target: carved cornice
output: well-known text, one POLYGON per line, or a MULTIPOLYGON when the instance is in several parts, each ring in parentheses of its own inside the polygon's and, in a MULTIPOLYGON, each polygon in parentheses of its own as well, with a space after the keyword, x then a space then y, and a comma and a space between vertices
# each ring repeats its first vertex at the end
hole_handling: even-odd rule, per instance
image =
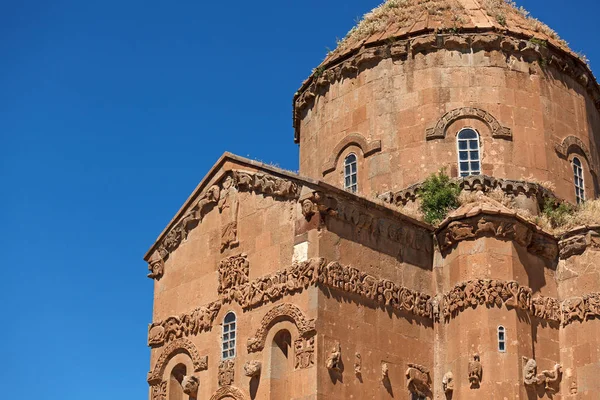
MULTIPOLYGON (((221 211, 228 206, 229 198, 238 191, 245 191, 285 199, 298 199, 301 188, 299 184, 293 180, 282 178, 263 172, 252 172, 233 170, 225 173, 217 183, 206 189, 172 228, 166 234, 157 246, 149 259, 150 278, 160 279, 164 271, 164 264, 170 254, 178 248, 187 238, 190 231, 200 224, 205 216, 217 206, 221 211)), ((223 246, 227 246, 235 239, 237 227, 235 219, 224 229, 223 246)))
POLYGON ((347 54, 342 58, 329 61, 315 70, 294 96, 293 124, 295 131, 295 142, 300 143, 300 121, 303 110, 313 107, 316 98, 325 94, 331 85, 346 78, 355 78, 362 70, 373 67, 383 60, 391 58, 397 61, 403 61, 418 54, 446 50, 475 51, 498 51, 506 55, 506 59, 514 58, 525 61, 531 64, 535 62, 543 69, 552 68, 571 77, 581 85, 589 94, 597 109, 600 110, 600 87, 588 66, 572 54, 549 43, 545 46, 523 38, 521 34, 506 31, 502 34, 493 31, 487 32, 457 34, 429 33, 416 37, 411 34, 387 39, 385 41, 372 43, 367 47, 357 47, 353 54, 347 54))
POLYGON ((334 148, 330 157, 323 165, 322 170, 322 175, 324 176, 329 173, 334 171, 343 150, 349 146, 354 145, 360 148, 365 158, 381 150, 381 141, 379 140, 368 141, 364 136, 358 133, 352 133, 343 138, 334 148))
POLYGON ((228 399, 230 398, 234 400, 246 400, 247 398, 241 390, 235 387, 231 386, 225 386, 220 388, 211 396, 210 400, 215 400, 228 399))
POLYGON ((589 247, 597 250, 600 249, 600 226, 586 226, 573 229, 562 236, 559 245, 559 254, 561 259, 567 259, 572 256, 584 253, 589 247))
POLYGON ((315 320, 307 318, 303 313, 300 308, 293 304, 289 303, 285 303, 277 306, 268 311, 263 318, 259 328, 253 336, 248 339, 247 344, 248 353, 258 352, 263 350, 266 342, 266 337, 271 327, 276 323, 283 320, 289 320, 295 324, 301 337, 309 337, 315 333, 315 320))
POLYGON ((148 345, 152 347, 157 347, 174 340, 198 334, 202 332, 211 330, 214 321, 221 307, 221 302, 217 301, 198 308, 189 313, 182 314, 178 316, 173 316, 161 321, 153 323, 149 326, 148 339, 148 345))
POLYGON ((520 217, 514 213, 505 213, 501 211, 490 211, 481 208, 466 215, 458 215, 447 219, 441 225, 436 234, 441 252, 446 253, 458 243, 465 240, 472 240, 482 237, 492 237, 502 240, 512 241, 528 249, 529 252, 554 262, 558 254, 558 246, 555 238, 544 232, 534 224, 520 217))
POLYGON ((168 361, 174 356, 181 353, 187 354, 190 358, 193 364, 194 371, 198 372, 208 368, 208 356, 200 356, 199 351, 193 343, 186 339, 177 339, 169 344, 162 352, 157 361, 153 370, 148 375, 148 383, 154 386, 158 384, 162 381, 163 375, 168 361))
POLYGON ((487 124, 491 131, 493 138, 509 140, 512 140, 512 132, 510 128, 502 126, 496 118, 487 111, 473 107, 461 107, 448 112, 441 117, 433 128, 428 128, 426 131, 426 140, 443 139, 446 137, 447 129, 455 122, 462 119, 471 118, 480 120, 487 124))
MULTIPOLYGON (((467 177, 452 179, 463 190, 472 192, 475 191, 489 192, 499 188, 506 194, 514 197, 519 195, 523 195, 529 198, 535 198, 539 203, 543 203, 543 199, 556 196, 549 190, 536 183, 528 182, 524 180, 512 180, 492 177, 485 175, 475 175, 467 177)), ((386 203, 401 207, 411 202, 416 201, 423 184, 423 181, 396 192, 387 192, 378 197, 386 203)))

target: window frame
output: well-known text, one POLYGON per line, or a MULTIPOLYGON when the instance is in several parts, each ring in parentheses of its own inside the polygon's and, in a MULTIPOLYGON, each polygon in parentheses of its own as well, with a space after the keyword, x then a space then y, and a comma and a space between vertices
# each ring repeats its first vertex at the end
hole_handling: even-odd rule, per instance
POLYGON ((573 171, 573 175, 576 200, 576 204, 581 204, 586 201, 585 190, 585 182, 583 164, 578 156, 574 156, 571 162, 573 171))
POLYGON ((498 349, 498 351, 502 353, 506 353, 507 351, 506 339, 507 335, 506 329, 503 325, 499 325, 497 329, 498 349))
POLYGON ((457 164, 458 162, 458 173, 459 177, 464 178, 476 175, 481 175, 482 165, 481 163, 482 157, 481 151, 482 147, 481 138, 479 133, 475 128, 465 127, 458 132, 456 136, 457 164), (476 137, 474 138, 461 139, 460 136, 464 131, 472 131, 476 137), (467 152, 467 160, 461 160, 461 152, 467 152), (479 167, 478 170, 472 169, 472 162, 477 162, 479 167), (468 166, 467 170, 463 172, 461 164, 466 162, 468 166), (474 149, 470 148, 471 141, 476 141, 477 147, 474 149), (461 149, 460 142, 466 142, 467 144, 465 149, 461 149), (471 159, 471 154, 476 151, 477 153, 477 159, 471 159), (464 172, 467 175, 463 175, 464 172))
POLYGON ((232 359, 236 357, 237 331, 237 315, 232 311, 228 311, 223 320, 222 326, 221 345, 221 359, 224 360, 232 359), (233 315, 233 320, 228 322, 226 321, 228 316, 233 315), (233 332, 233 338, 230 336, 233 332), (225 335, 227 335, 227 339, 225 339, 225 335))
POLYGON ((351 193, 358 193, 358 157, 355 152, 351 152, 344 157, 343 170, 343 186, 345 190, 351 193), (347 160, 351 157, 354 157, 354 160, 350 162, 347 160), (354 170, 351 169, 354 165, 354 170), (347 169, 350 168, 350 171, 347 169), (354 178, 354 181, 351 179, 354 178))

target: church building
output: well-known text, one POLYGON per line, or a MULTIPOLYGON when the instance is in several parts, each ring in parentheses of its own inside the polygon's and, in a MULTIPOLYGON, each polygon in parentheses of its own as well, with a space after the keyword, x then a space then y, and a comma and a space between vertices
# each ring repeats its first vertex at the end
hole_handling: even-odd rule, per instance
POLYGON ((587 63, 548 27, 505 0, 389 0, 366 15, 312 73, 293 97, 294 139, 300 150, 298 174, 225 153, 198 185, 144 256, 154 283, 153 320, 149 322, 150 371, 148 375, 149 400, 339 400, 600 399, 600 261, 600 225, 583 225, 558 234, 537 222, 547 204, 582 204, 599 196, 600 87, 587 63), (458 188, 474 199, 450 211, 442 220, 431 224, 418 217, 423 181, 443 168, 458 188), (498 193, 511 204, 488 197, 498 193))

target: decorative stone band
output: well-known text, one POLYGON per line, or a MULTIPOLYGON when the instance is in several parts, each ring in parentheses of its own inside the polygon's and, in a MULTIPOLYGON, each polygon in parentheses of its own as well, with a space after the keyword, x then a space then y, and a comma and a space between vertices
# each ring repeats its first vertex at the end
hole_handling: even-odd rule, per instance
POLYGON ((179 339, 170 343, 162 352, 157 361, 153 370, 148 375, 148 383, 154 386, 161 383, 166 366, 169 360, 174 356, 181 353, 186 353, 192 360, 194 371, 198 372, 208 368, 208 356, 200 356, 200 355, 195 345, 187 339, 179 339))
POLYGON ((156 322, 149 325, 148 340, 148 345, 152 347, 157 347, 174 340, 198 334, 202 332, 211 330, 214 321, 221 307, 221 301, 217 301, 196 309, 190 313, 170 317, 162 321, 156 322))
POLYGON ((189 232, 201 223, 206 214, 217 206, 222 210, 232 192, 231 188, 240 191, 249 191, 274 197, 290 199, 298 199, 301 188, 295 181, 274 176, 263 172, 257 173, 236 170, 232 170, 225 173, 217 183, 204 191, 190 208, 170 230, 159 244, 149 260, 149 277, 155 279, 162 277, 164 270, 164 263, 168 257, 181 243, 187 239, 189 232))
POLYGON ((560 257, 562 259, 567 259, 572 256, 581 254, 589 248, 592 248, 596 250, 600 250, 600 226, 587 226, 576 228, 563 235, 559 243, 560 257))
POLYGON ((426 129, 426 140, 445 139, 448 127, 460 119, 470 118, 479 119, 488 125, 492 133, 492 137, 501 139, 512 140, 512 132, 510 128, 502 126, 496 118, 488 112, 484 110, 472 107, 462 107, 450 111, 443 115, 433 128, 426 129))
POLYGON ((247 398, 241 390, 233 386, 225 386, 218 389, 210 398, 210 400, 232 399, 235 400, 246 400, 247 398))
MULTIPOLYGON (((533 198, 537 200, 539 204, 542 204, 544 199, 556 197, 551 191, 535 183, 519 180, 500 179, 485 175, 475 175, 463 178, 457 178, 454 180, 459 186, 463 190, 471 192, 480 191, 484 193, 499 189, 508 195, 513 196, 523 195, 529 198, 533 198)), ((402 207, 417 200, 418 193, 424 183, 420 182, 398 192, 385 192, 378 197, 386 203, 402 207)))
POLYGON ((555 148, 556 152, 563 158, 567 158, 571 153, 576 152, 582 153, 588 161, 591 172, 597 175, 598 171, 598 162, 597 158, 592 155, 597 153, 591 153, 588 147, 582 140, 575 136, 571 135, 563 139, 561 143, 556 145, 555 148))
POLYGON ((441 253, 447 252, 458 243, 465 240, 471 240, 486 236, 506 240, 511 240, 528 249, 529 252, 551 261, 555 260, 558 255, 558 246, 555 238, 543 231, 534 224, 521 217, 514 212, 505 212, 498 209, 487 210, 484 205, 471 211, 466 215, 459 215, 448 218, 442 223, 436 234, 441 253))
POLYGON ((360 148, 365 158, 377 152, 381 151, 381 140, 369 141, 359 133, 352 133, 343 138, 335 147, 332 152, 332 154, 322 166, 322 175, 324 176, 329 173, 335 171, 338 160, 343 150, 352 145, 360 148))
MULTIPOLYGON (((294 98, 294 117, 295 139, 299 143, 299 126, 300 116, 305 109, 312 107, 317 96, 324 95, 328 90, 330 85, 346 78, 356 77, 360 71, 372 67, 385 59, 405 60, 411 55, 445 50, 474 51, 499 51, 506 55, 506 60, 519 59, 531 64, 535 62, 543 68, 551 67, 571 77, 581 84, 591 96, 597 108, 600 109, 600 90, 589 68, 582 62, 569 54, 550 45, 546 46, 529 40, 496 33, 454 34, 437 34, 428 34, 408 40, 389 39, 382 43, 365 48, 354 54, 316 69, 312 76, 305 82, 294 98)), ((508 63, 494 66, 510 68, 508 63)))
POLYGON ((163 381, 156 384, 152 385, 151 390, 151 400, 166 400, 167 392, 167 381, 163 381))
MULTIPOLYGON (((231 289, 222 301, 235 301, 245 309, 253 308, 279 300, 284 297, 301 291, 310 286, 319 286, 358 296, 381 306, 388 307, 443 324, 468 308, 475 308, 481 305, 513 308, 522 310, 540 319, 568 324, 578 320, 583 321, 600 316, 600 293, 593 293, 580 297, 571 298, 561 302, 557 299, 543 296, 533 297, 531 288, 521 286, 518 282, 486 279, 468 281, 457 284, 450 291, 432 296, 399 285, 389 280, 379 278, 362 272, 356 268, 342 265, 337 262, 328 262, 320 257, 294 264, 291 268, 280 271, 231 289)), ((314 320, 307 319, 298 307, 291 304, 282 304, 269 311, 265 316, 258 331, 248 342, 248 352, 255 352, 263 349, 267 333, 271 325, 280 320, 285 319, 293 321, 301 334, 310 336, 314 330, 314 320)), ((198 321, 198 314, 192 318, 193 313, 169 318, 163 322, 155 323, 150 326, 164 327, 162 342, 149 337, 149 342, 157 344, 167 342, 176 337, 196 335, 211 328, 214 315, 211 320, 199 319, 208 329, 186 329, 186 325, 179 321, 198 321), (172 324, 165 323, 173 320, 172 324)))

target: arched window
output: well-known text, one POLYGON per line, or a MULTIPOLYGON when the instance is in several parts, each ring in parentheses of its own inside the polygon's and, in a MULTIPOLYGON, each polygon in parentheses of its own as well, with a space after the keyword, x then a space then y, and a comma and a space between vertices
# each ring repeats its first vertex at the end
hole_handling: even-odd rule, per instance
POLYGON ((184 393, 182 386, 182 381, 186 374, 186 366, 182 364, 177 364, 173 369, 170 376, 169 385, 169 392, 168 400, 183 400, 188 398, 184 393))
POLYGON ((290 332, 287 330, 281 330, 274 336, 271 348, 270 375, 270 388, 271 398, 278 399, 288 399, 292 396, 289 395, 290 373, 292 369, 292 360, 291 345, 292 341, 290 332))
POLYGON ((344 165, 344 186, 345 190, 353 193, 357 193, 357 158, 355 154, 351 153, 345 158, 344 165))
POLYGON ((585 201, 585 192, 583 172, 582 163, 576 156, 573 160, 574 182, 576 197, 577 204, 580 204, 585 201))
POLYGON ((457 136, 458 158, 459 169, 461 177, 466 177, 472 175, 478 175, 481 173, 480 142, 478 133, 475 130, 467 128, 460 131, 457 136))
POLYGON ((235 357, 236 339, 236 316, 233 312, 229 312, 224 319, 222 333, 222 360, 233 358, 235 357))
POLYGON ((504 327, 499 325, 498 330, 498 351, 501 352, 506 352, 506 331, 504 327))

